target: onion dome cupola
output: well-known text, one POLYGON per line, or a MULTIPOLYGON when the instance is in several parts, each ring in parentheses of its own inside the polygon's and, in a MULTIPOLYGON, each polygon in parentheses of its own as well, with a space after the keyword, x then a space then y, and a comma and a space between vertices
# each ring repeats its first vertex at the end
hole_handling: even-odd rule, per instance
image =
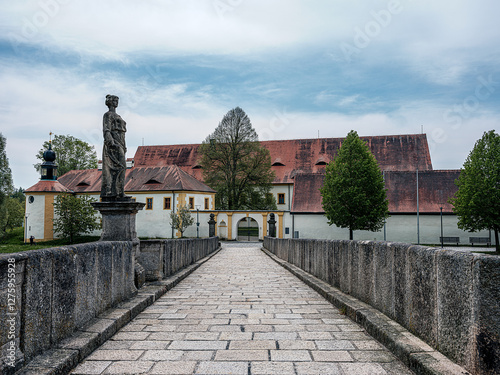
POLYGON ((49 141, 49 149, 44 151, 43 156, 44 161, 41 165, 41 180, 57 180, 57 164, 55 163, 56 157, 56 153, 52 149, 52 145, 49 141))

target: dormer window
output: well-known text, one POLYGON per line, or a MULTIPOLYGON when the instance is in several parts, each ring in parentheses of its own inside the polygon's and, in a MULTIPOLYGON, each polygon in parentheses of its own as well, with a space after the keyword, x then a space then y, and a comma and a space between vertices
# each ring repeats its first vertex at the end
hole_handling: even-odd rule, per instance
POLYGON ((149 180, 144 184, 147 185, 156 184, 160 184, 160 182, 155 179, 151 179, 149 180))
POLYGON ((86 187, 90 186, 90 184, 84 181, 79 182, 76 186, 79 187, 86 187))
POLYGON ((317 166, 324 166, 328 164, 328 160, 326 159, 322 156, 320 156, 317 160, 315 164, 317 166))
POLYGON ((277 158, 273 161, 272 166, 285 166, 285 165, 281 160, 281 158, 277 157, 279 158, 277 158))

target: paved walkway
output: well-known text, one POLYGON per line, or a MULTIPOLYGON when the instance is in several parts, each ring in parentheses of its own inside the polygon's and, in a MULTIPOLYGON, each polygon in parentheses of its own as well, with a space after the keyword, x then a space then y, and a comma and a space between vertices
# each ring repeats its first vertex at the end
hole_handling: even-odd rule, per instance
POLYGON ((259 250, 260 244, 223 244, 223 250, 148 308, 92 354, 71 373, 75 375, 120 374, 338 374, 374 375, 379 374, 408 375, 412 373, 388 351, 309 287, 278 265, 259 250))

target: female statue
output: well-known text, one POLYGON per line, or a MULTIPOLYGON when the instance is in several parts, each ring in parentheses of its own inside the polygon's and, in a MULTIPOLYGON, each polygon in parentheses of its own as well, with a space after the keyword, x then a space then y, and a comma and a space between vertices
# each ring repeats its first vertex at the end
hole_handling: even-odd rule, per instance
POLYGON ((110 110, 104 114, 103 121, 103 130, 104 140, 103 155, 101 197, 103 201, 116 200, 125 200, 129 197, 124 196, 124 189, 126 166, 126 145, 125 141, 126 123, 116 112, 119 98, 113 95, 107 95, 105 103, 110 110))

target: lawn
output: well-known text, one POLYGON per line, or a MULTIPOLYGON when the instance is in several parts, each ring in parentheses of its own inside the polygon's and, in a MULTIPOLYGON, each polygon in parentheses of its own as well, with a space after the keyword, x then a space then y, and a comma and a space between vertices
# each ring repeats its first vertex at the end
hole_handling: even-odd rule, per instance
MULTIPOLYGON (((24 244, 24 228, 15 228, 15 229, 8 231, 4 237, 0 239, 0 253, 13 253, 31 250, 41 249, 45 248, 65 246, 69 244, 67 241, 60 239, 49 241, 37 243, 34 245, 24 244)), ((77 238, 76 236, 75 243, 83 243, 97 241, 99 238, 99 236, 82 236, 77 238)))

